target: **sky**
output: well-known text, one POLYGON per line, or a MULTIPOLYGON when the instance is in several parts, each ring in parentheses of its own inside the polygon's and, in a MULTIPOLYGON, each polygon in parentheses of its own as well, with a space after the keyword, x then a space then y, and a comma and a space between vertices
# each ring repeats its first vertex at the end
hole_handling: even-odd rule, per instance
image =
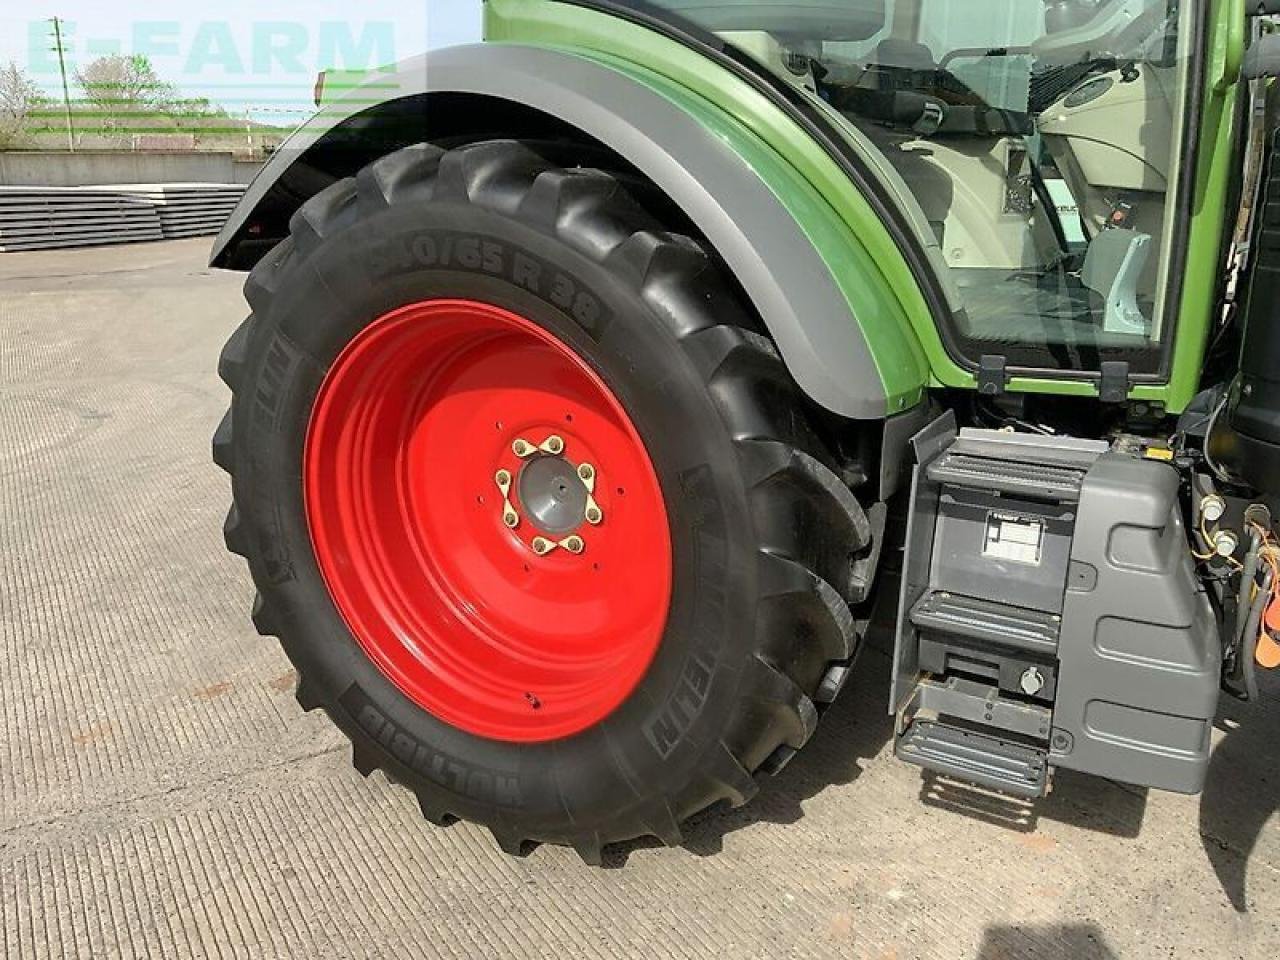
MULTIPOLYGON (((4 0, 0 5, 0 65, 13 61, 50 94, 61 98, 61 83, 50 18, 57 16, 65 23, 68 73, 101 55, 142 53, 150 57, 162 79, 177 86, 184 96, 206 97, 240 116, 248 114, 258 121, 290 126, 310 115, 315 79, 321 69, 363 69, 401 60, 434 48, 480 40, 481 0, 208 0, 159 3, 154 0, 4 0)), ((72 81, 72 98, 83 96, 72 81)))

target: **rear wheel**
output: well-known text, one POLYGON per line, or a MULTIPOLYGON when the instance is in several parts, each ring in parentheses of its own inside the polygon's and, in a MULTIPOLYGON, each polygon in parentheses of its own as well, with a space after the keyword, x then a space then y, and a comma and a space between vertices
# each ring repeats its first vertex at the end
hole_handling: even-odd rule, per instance
POLYGON ((395 153, 307 202, 291 222, 292 235, 255 268, 245 289, 254 313, 229 341, 219 367, 234 400, 214 439, 215 459, 234 476, 227 545, 246 557, 259 592, 254 620, 262 632, 277 635, 299 671, 299 702, 326 710, 351 739, 358 769, 381 768, 416 792, 426 817, 440 824, 459 817, 486 824, 510 852, 536 841, 566 843, 595 863, 604 844, 647 834, 677 844, 681 820, 721 799, 741 804, 756 791, 753 773, 777 768, 812 735, 819 707, 838 691, 856 644, 849 602, 862 598, 855 562, 869 547, 868 521, 806 418, 802 400, 770 344, 699 243, 664 230, 613 175, 557 166, 527 144, 495 140, 445 152, 426 145, 395 153))

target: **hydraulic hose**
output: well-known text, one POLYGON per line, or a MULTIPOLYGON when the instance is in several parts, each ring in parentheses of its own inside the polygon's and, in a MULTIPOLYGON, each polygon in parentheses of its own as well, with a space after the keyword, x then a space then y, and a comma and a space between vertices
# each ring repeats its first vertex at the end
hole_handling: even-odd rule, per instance
POLYGON ((1259 565, 1259 552, 1261 545, 1261 538, 1256 530, 1250 530, 1250 546, 1245 558, 1237 596, 1235 637, 1232 649, 1241 650, 1245 637, 1248 615, 1254 599, 1249 592, 1254 585, 1259 565))

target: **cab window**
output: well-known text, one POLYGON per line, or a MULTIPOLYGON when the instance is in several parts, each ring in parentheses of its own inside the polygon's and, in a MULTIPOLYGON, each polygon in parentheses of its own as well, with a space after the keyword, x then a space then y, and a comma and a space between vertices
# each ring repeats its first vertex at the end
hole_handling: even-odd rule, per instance
POLYGON ((1193 4, 1171 0, 816 0, 770 3, 719 0, 661 0, 660 5, 723 38, 822 105, 888 180, 888 193, 904 204, 956 305, 947 340, 971 362, 986 354, 1003 355, 1011 366, 1094 371, 1105 360, 1124 360, 1134 372, 1155 372, 1169 328, 1165 294, 1175 242, 1174 194, 1179 172, 1193 4))

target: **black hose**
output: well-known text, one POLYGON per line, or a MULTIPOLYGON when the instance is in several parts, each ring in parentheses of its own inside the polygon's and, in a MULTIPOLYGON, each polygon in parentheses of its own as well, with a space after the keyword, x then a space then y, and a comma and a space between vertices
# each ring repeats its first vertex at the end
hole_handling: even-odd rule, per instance
POLYGON ((1255 665, 1255 657, 1261 618, 1267 602, 1270 596, 1273 579, 1273 573, 1268 569, 1257 596, 1250 605, 1248 618, 1245 623, 1245 634, 1241 648, 1242 659, 1242 670, 1249 702, 1256 702, 1259 697, 1255 665))

